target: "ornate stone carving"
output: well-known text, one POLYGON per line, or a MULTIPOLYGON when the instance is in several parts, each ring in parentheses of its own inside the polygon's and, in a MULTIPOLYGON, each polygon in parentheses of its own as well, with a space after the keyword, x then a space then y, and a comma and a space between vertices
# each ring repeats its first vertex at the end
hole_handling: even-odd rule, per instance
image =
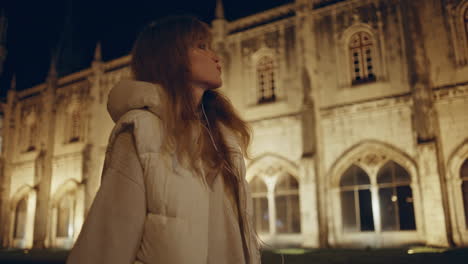
POLYGON ((281 166, 279 165, 272 165, 268 167, 262 172, 265 174, 265 175, 271 177, 279 173, 283 170, 281 166))
POLYGON ((369 153, 358 159, 358 162, 362 163, 370 167, 376 167, 380 164, 384 162, 387 158, 384 154, 373 153, 369 153))
POLYGON ((349 105, 348 104, 329 107, 320 109, 320 113, 322 117, 331 117, 343 114, 348 114, 361 112, 366 111, 372 111, 383 108, 383 106, 388 107, 393 107, 395 108, 400 107, 411 106, 412 102, 412 97, 408 94, 397 97, 389 98, 382 99, 369 102, 360 103, 349 105))
POLYGON ((232 22, 227 25, 227 30, 230 32, 236 31, 240 31, 253 25, 262 23, 262 22, 274 19, 274 18, 283 17, 294 13, 295 6, 294 2, 289 4, 283 5, 276 8, 271 9, 267 11, 250 16, 237 20, 232 22))

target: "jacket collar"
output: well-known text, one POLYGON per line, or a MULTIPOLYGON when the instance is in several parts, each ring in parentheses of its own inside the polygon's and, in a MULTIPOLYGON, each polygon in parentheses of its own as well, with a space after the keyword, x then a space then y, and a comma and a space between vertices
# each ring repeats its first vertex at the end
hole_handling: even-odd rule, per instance
POLYGON ((107 109, 113 121, 116 122, 127 112, 134 109, 140 109, 144 108, 158 116, 161 116, 162 106, 161 106, 163 91, 160 85, 147 82, 128 80, 120 80, 111 90, 108 96, 107 109))

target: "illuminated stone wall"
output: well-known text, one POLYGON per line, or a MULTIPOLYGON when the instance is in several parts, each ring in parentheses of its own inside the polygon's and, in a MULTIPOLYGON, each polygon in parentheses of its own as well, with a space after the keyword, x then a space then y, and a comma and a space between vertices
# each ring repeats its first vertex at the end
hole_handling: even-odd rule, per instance
MULTIPOLYGON (((318 247, 353 246, 388 247, 417 243, 440 246, 468 245, 468 235, 464 204, 460 168, 468 157, 468 44, 461 18, 468 7, 467 0, 424 0, 314 1, 298 1, 231 22, 225 21, 219 9, 213 24, 215 49, 223 60, 223 91, 253 128, 253 140, 247 165, 247 179, 251 184, 254 199, 256 223, 261 238, 269 245, 318 247)), ((4 161, 1 188, 1 238, 4 247, 70 247, 78 234, 84 218, 98 188, 108 136, 113 124, 106 110, 107 93, 117 81, 129 77, 129 56, 102 63, 99 45, 91 68, 57 79, 53 66, 45 83, 21 92, 10 91, 4 109, 2 157, 4 161)))

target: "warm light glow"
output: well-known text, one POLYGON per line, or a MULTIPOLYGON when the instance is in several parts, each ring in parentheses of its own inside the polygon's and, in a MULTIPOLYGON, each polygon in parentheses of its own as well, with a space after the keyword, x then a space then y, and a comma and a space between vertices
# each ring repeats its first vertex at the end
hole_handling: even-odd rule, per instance
POLYGON ((298 255, 305 254, 311 251, 309 250, 308 250, 300 248, 288 248, 286 249, 280 249, 274 250, 274 253, 280 254, 293 255, 298 255))
POLYGON ((73 237, 74 226, 73 225, 73 221, 70 221, 68 225, 68 237, 73 237))
POLYGON ((448 250, 446 248, 442 248, 424 247, 412 247, 414 248, 410 248, 407 252, 409 254, 429 253, 442 253, 448 250))

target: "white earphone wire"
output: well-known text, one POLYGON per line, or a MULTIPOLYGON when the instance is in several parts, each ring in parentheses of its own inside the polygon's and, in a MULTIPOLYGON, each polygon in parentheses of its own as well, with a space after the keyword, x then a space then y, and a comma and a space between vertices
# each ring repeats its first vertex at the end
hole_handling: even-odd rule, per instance
MULTIPOLYGON (((213 146, 218 153, 219 153, 219 151, 216 145, 213 137, 211 133, 211 127, 205 111, 203 103, 202 104, 202 111, 207 124, 207 126, 205 126, 202 124, 205 129, 207 129, 207 131, 209 135, 212 142, 213 146)), ((223 163, 224 163, 227 170, 234 175, 235 175, 233 170, 227 161, 223 159, 223 163)), ((281 255, 282 264, 286 263, 285 262, 283 253, 280 253, 281 255)), ((262 241, 263 244, 268 246, 270 249, 274 249, 275 248, 270 245, 269 245, 262 241)))

